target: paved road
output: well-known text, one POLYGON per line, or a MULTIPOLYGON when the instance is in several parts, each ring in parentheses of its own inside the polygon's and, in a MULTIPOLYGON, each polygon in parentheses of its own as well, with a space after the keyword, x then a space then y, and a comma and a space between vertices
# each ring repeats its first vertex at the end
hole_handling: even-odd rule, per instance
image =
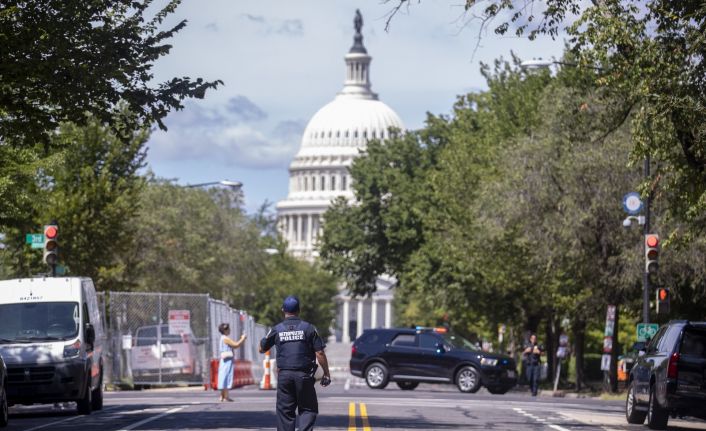
MULTIPOLYGON (((523 394, 492 395, 481 392, 471 395, 462 394, 450 388, 422 384, 416 391, 402 391, 393 386, 378 392, 360 386, 347 389, 342 385, 333 385, 325 389, 318 389, 321 413, 317 422, 317 430, 371 431, 376 430, 471 430, 477 429, 510 430, 641 430, 647 427, 627 426, 624 419, 621 402, 586 399, 562 399, 543 397, 532 398, 523 394)), ((274 391, 262 391, 252 388, 238 389, 231 393, 235 401, 231 403, 219 403, 215 392, 191 388, 183 389, 106 393, 105 409, 88 416, 77 416, 71 411, 57 411, 51 406, 12 407, 8 430, 41 431, 64 431, 83 430, 87 431, 170 430, 236 430, 273 429, 275 424, 274 405, 274 391)), ((706 422, 670 421, 671 429, 678 430, 706 429, 706 422)))

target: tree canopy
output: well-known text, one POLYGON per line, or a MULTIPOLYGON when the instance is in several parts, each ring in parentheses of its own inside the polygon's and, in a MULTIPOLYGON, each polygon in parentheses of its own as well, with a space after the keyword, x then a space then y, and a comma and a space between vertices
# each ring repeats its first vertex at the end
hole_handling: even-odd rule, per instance
POLYGON ((97 1, 63 0, 7 0, 0 4, 0 138, 0 144, 33 147, 38 144, 48 145, 50 133, 63 121, 81 125, 86 124, 86 112, 103 123, 112 123, 114 112, 119 103, 125 104, 137 122, 148 125, 155 123, 164 128, 163 118, 173 109, 181 109, 183 99, 193 97, 202 98, 207 89, 216 87, 221 81, 207 82, 200 78, 176 77, 155 85, 152 69, 155 62, 170 52, 169 39, 187 24, 182 20, 173 27, 163 28, 164 19, 175 10, 180 0, 171 0, 153 16, 147 15, 153 2, 149 0, 105 0, 97 1))

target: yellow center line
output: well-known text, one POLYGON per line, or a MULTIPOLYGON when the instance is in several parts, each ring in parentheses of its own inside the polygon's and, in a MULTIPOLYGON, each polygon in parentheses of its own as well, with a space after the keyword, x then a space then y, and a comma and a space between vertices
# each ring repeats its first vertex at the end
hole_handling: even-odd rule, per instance
POLYGON ((348 431, 357 431, 356 422, 356 407, 354 402, 349 402, 349 418, 348 431))
POLYGON ((360 403, 360 413, 362 421, 363 431, 371 431, 370 423, 369 422, 367 412, 367 408, 365 403, 360 403))

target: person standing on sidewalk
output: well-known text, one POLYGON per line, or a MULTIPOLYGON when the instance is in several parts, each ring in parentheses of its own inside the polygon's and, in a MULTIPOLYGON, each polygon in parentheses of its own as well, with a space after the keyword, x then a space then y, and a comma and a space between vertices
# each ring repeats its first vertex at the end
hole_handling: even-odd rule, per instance
POLYGON ((218 370, 218 388, 220 391, 220 402, 233 401, 229 396, 229 389, 233 386, 234 363, 234 349, 240 347, 247 337, 244 333, 237 342, 229 338, 230 332, 230 328, 228 323, 221 323, 218 328, 221 335, 219 347, 220 358, 218 370))
POLYGON ((537 336, 534 334, 530 334, 529 343, 526 344, 523 353, 523 362, 525 363, 526 375, 531 390, 532 396, 537 396, 538 390, 538 386, 541 370, 541 356, 543 352, 542 346, 537 344, 537 336))
POLYGON ((324 350, 325 346, 315 327, 298 317, 300 309, 299 300, 296 296, 288 296, 284 301, 282 307, 285 319, 273 328, 269 332, 260 342, 260 354, 270 350, 273 346, 277 346, 276 362, 278 369, 277 398, 276 405, 277 431, 306 431, 313 430, 318 412, 318 403, 314 385, 315 381, 316 360, 323 368, 322 386, 328 386, 331 382, 327 358, 324 350))

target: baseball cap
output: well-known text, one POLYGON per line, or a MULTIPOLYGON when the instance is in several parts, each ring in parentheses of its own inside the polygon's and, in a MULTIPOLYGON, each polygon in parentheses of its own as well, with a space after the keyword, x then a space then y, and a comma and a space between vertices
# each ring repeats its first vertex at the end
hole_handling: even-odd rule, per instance
POLYGON ((282 311, 290 313, 294 313, 298 312, 300 308, 299 303, 299 299, 295 296, 291 295, 286 298, 285 299, 282 306, 282 311))

